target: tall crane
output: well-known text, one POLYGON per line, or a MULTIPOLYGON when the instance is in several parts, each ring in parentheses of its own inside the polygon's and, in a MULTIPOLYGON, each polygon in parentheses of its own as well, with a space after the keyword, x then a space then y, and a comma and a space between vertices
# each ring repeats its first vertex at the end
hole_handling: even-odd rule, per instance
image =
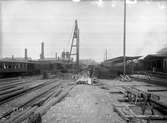
POLYGON ((70 60, 71 58, 72 55, 76 56, 76 68, 78 73, 79 71, 79 32, 78 23, 76 19, 75 21, 75 25, 73 34, 72 39, 72 41, 70 51, 70 60), (74 50, 76 51, 73 51, 74 50))

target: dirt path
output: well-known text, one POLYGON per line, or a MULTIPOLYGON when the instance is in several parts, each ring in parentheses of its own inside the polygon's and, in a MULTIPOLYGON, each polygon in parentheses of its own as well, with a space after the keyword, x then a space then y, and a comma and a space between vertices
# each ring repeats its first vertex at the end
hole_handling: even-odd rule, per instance
POLYGON ((69 96, 59 103, 51 108, 43 117, 43 123, 90 123, 122 123, 126 122, 122 120, 113 110, 112 103, 113 103, 117 100, 112 98, 111 98, 110 94, 106 91, 97 87, 93 86, 85 85, 78 85, 74 87, 69 94, 69 96))

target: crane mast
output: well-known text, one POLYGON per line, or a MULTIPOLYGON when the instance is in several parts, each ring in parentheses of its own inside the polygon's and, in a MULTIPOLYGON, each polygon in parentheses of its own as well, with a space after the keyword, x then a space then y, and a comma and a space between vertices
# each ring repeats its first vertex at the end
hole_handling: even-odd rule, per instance
POLYGON ((76 69, 78 73, 79 71, 79 32, 78 23, 76 19, 75 22, 75 26, 72 38, 72 41, 70 51, 70 60, 72 55, 76 56, 76 69), (73 54, 73 48, 75 50, 73 54))

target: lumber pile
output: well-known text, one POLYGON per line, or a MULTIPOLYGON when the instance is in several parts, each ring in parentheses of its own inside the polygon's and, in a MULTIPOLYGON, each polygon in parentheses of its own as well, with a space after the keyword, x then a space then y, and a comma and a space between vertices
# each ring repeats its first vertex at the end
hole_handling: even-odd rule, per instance
POLYGON ((146 119, 147 123, 148 123, 152 120, 167 120, 167 114, 166 116, 160 115, 139 115, 134 113, 132 109, 130 109, 130 107, 126 105, 115 105, 114 103, 113 108, 114 106, 114 111, 118 113, 122 118, 128 122, 133 122, 137 121, 144 122, 146 119))
POLYGON ((133 104, 139 105, 141 108, 143 116, 144 115, 146 110, 148 109, 151 110, 153 116, 154 112, 155 103, 158 103, 160 99, 160 97, 154 94, 138 89, 134 87, 122 87, 123 89, 123 91, 122 91, 127 99, 128 101, 129 102, 133 104))
POLYGON ((160 98, 159 96, 145 91, 138 89, 134 87, 124 87, 126 86, 122 87, 123 89, 123 91, 122 91, 126 97, 128 97, 129 102, 137 104, 137 103, 141 103, 147 101, 145 102, 150 102, 148 101, 153 102, 157 102, 161 99, 160 98))

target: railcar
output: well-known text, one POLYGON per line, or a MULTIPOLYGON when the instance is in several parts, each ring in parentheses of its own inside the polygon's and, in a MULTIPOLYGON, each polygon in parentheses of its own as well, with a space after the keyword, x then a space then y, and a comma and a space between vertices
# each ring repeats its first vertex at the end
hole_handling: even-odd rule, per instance
POLYGON ((35 67, 37 66, 37 63, 23 61, 9 60, 1 60, 0 63, 0 75, 3 76, 17 75, 22 74, 26 74, 39 72, 39 68, 35 67))

